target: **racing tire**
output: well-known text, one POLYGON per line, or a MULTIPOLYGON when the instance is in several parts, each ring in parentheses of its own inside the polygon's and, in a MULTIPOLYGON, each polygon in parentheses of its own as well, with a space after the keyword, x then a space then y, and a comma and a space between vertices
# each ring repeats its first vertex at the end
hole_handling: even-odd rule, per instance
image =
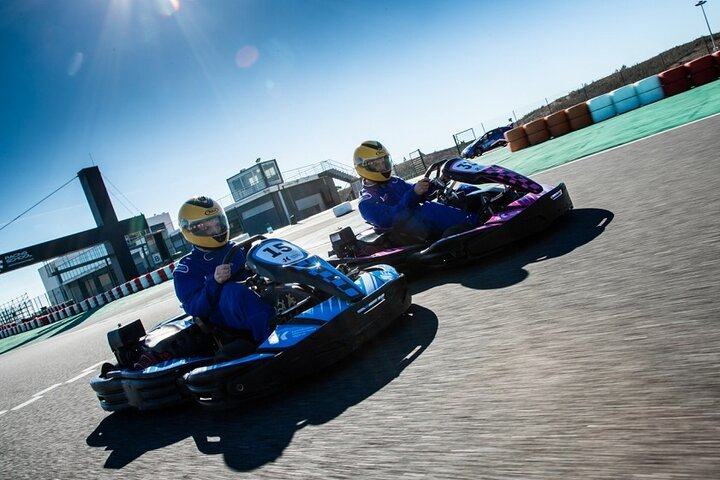
POLYGON ((598 123, 608 119, 614 117, 617 113, 614 106, 610 100, 610 103, 605 106, 594 109, 592 107, 590 110, 590 114, 594 123, 598 123))
POLYGON ((567 115, 571 130, 574 131, 584 128, 593 124, 592 117, 591 117, 586 103, 582 102, 566 109, 565 111, 567 115))
POLYGON ((686 91, 691 88, 691 82, 689 78, 684 78, 679 80, 664 84, 663 85, 663 91, 665 96, 668 97, 673 96, 686 91))
POLYGON ((652 90, 640 93, 638 96, 641 106, 647 105, 665 98, 665 94, 662 88, 657 88, 652 90))
POLYGON ((673 82, 687 78, 689 74, 687 67, 684 65, 681 65, 668 69, 658 74, 660 81, 663 86, 673 82))
POLYGON ((508 143, 510 151, 513 152, 526 148, 530 146, 530 143, 527 137, 521 137, 508 143))
POLYGON ((532 133, 528 135, 528 143, 532 146, 542 143, 550 139, 550 132, 546 129, 532 133))
POLYGON ((714 58, 712 54, 708 54, 698 58, 685 63, 684 65, 687 69, 689 74, 692 76, 693 74, 701 72, 705 70, 710 69, 715 67, 715 62, 714 58))
POLYGON ((518 140, 527 138, 527 134, 524 127, 520 126, 512 129, 504 133, 504 136, 508 143, 518 140))
POLYGON ((591 99, 586 102, 591 116, 593 112, 609 107, 613 105, 613 101, 611 96, 609 93, 607 94, 600 95, 591 99))
POLYGON ((629 84, 614 90, 609 94, 613 103, 615 110, 618 115, 629 111, 639 107, 640 103, 637 93, 633 84, 629 84))
POLYGON ((545 117, 551 137, 558 137, 568 133, 571 131, 570 124, 565 110, 561 110, 545 117))
POLYGON ((654 90, 661 87, 660 81, 657 75, 652 75, 652 76, 645 78, 634 83, 635 90, 638 95, 647 92, 654 90))
POLYGON ((663 99, 665 95, 662 88, 660 81, 657 75, 654 75, 638 81, 633 84, 637 93, 641 106, 663 99))
POLYGON ((720 73, 717 70, 713 65, 713 67, 693 73, 691 75, 691 80, 692 86, 696 87, 710 83, 718 79, 720 73))
POLYGON ((100 404, 102 409, 109 412, 115 412, 127 410, 131 409, 132 407, 128 402, 118 403, 111 403, 100 399, 100 404))
POLYGON ((527 123, 523 126, 529 139, 531 135, 544 131, 547 131, 547 123, 544 118, 540 118, 527 123))
POLYGON ((628 84, 630 85, 625 85, 610 92, 610 96, 613 103, 617 103, 624 100, 637 96, 637 92, 633 84, 628 84))

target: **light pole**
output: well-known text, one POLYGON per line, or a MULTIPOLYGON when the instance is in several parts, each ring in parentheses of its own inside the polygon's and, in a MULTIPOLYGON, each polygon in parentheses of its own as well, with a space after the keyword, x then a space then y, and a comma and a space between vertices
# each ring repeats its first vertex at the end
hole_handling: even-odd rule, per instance
POLYGON ((714 41, 713 35, 703 6, 708 1, 706 0, 700 0, 694 5, 696 6, 700 6, 707 26, 710 34, 710 37, 713 48, 713 52, 714 51, 718 50, 714 41))

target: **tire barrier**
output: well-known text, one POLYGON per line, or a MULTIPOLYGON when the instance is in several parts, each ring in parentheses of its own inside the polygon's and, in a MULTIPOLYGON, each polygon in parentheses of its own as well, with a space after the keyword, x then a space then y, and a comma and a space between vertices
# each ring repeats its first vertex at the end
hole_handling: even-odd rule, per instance
POLYGON ((665 96, 659 77, 654 75, 638 81, 633 84, 639 99, 641 106, 663 99, 665 96))
POLYGON ((640 101, 637 95, 634 85, 630 84, 619 88, 609 93, 611 98, 617 115, 624 113, 637 108, 640 106, 640 101))
POLYGON ((591 116, 594 123, 598 123, 613 117, 616 113, 611 94, 607 93, 607 94, 600 95, 591 99, 586 102, 591 116))
POLYGON ((706 84, 718 79, 719 72, 718 71, 715 58, 710 54, 709 54, 683 64, 687 69, 689 74, 691 83, 694 87, 706 84))
POLYGON ((690 89, 691 83, 688 70, 684 64, 661 72, 658 76, 662 85, 666 97, 678 94, 690 89))
POLYGON ((625 85, 615 90, 530 122, 506 132, 505 137, 512 153, 525 148, 608 119, 612 117, 685 91, 693 87, 700 86, 720 78, 720 50, 711 53, 631 84, 625 85))
POLYGON ((556 138, 570 132, 571 128, 568 117, 565 110, 561 110, 545 117, 548 129, 551 137, 556 138))
POLYGON ((504 133, 505 138, 508 143, 509 148, 511 152, 517 151, 530 146, 525 130, 521 125, 508 131, 504 133))
POLYGON ((584 128, 593 124, 593 122, 586 101, 573 106, 566 109, 565 110, 570 126, 571 130, 574 131, 584 128))
POLYGON ((529 122, 524 125, 525 132, 526 132, 529 144, 534 146, 550 139, 550 133, 545 118, 541 118, 529 122))
POLYGON ((4 338, 50 324, 100 307, 111 302, 150 287, 172 279, 176 263, 172 263, 124 283, 100 294, 85 299, 75 304, 55 307, 49 307, 47 314, 23 321, 0 325, 0 338, 4 338))

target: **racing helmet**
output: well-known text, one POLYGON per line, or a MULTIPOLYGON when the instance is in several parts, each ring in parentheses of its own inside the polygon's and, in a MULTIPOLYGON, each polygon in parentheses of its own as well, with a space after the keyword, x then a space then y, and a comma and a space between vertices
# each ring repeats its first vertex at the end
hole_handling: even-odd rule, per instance
POLYGON ((378 141, 369 140, 364 142, 355 149, 353 157, 354 165, 355 169, 360 177, 376 182, 385 182, 390 179, 392 172, 392 160, 390 155, 386 148, 378 141))
POLYGON ((229 229, 227 216, 222 206, 209 197, 199 196, 187 200, 181 207, 178 214, 178 219, 182 235, 191 244, 201 248, 214 249, 225 246, 229 240, 229 229))

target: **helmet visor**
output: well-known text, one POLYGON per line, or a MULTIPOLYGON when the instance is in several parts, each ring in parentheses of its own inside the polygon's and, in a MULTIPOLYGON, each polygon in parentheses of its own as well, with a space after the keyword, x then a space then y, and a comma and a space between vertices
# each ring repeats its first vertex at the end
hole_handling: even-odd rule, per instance
POLYGON ((368 171, 380 173, 386 173, 392 171, 392 160, 390 155, 386 155, 374 159, 364 160, 364 166, 368 171))
POLYGON ((204 218, 191 222, 189 222, 185 228, 194 235, 200 237, 217 237, 224 236, 228 230, 228 223, 226 215, 215 215, 213 216, 204 218))

